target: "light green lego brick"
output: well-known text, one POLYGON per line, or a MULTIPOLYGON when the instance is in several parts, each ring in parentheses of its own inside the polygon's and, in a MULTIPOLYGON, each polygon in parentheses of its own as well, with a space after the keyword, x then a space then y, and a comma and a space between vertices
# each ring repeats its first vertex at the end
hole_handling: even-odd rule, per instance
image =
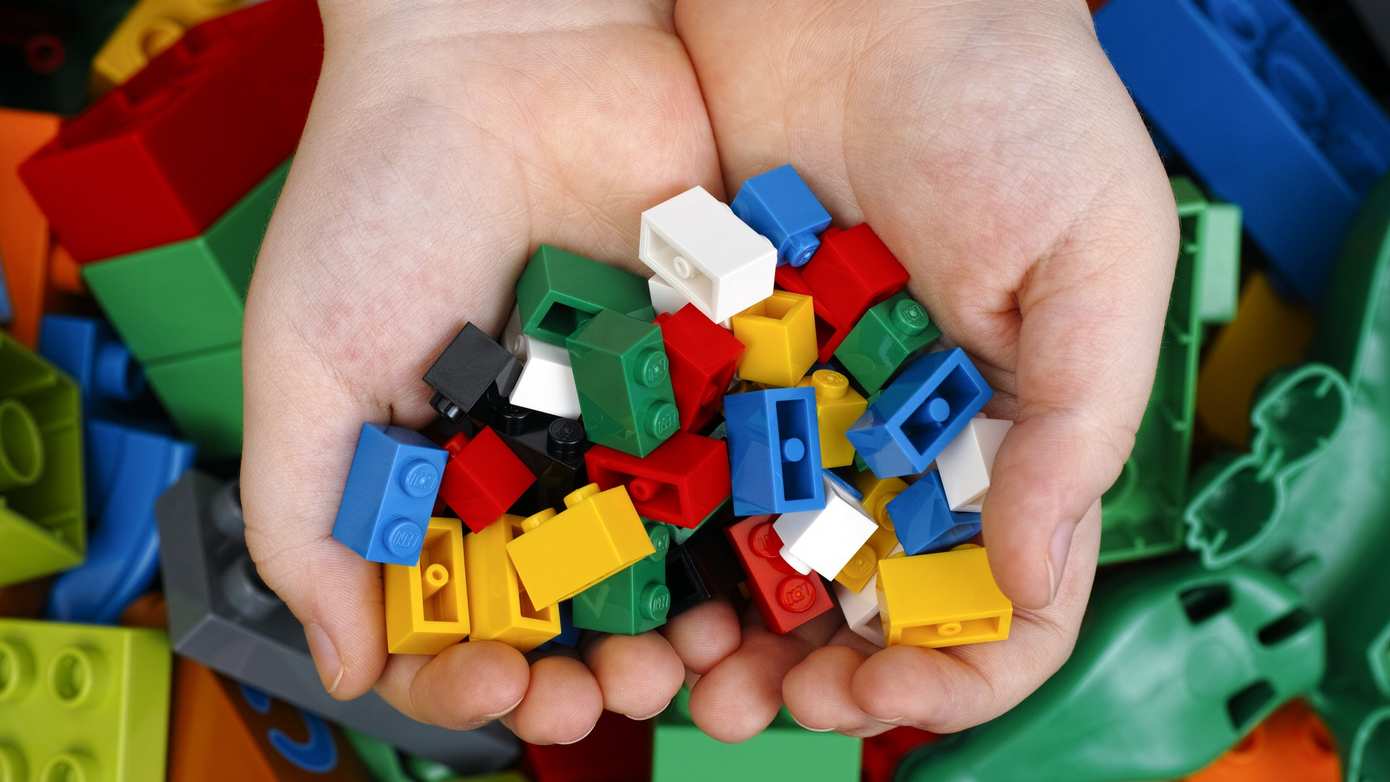
POLYGON ((240 453, 242 438, 242 400, 241 345, 171 361, 159 362, 145 366, 146 377, 151 387, 180 431, 198 446, 202 455, 214 458, 232 457, 240 453))
POLYGON ((12 475, 0 488, 0 585, 15 583, 64 570, 82 562, 85 552, 85 518, 79 390, 67 376, 0 331, 0 407, 0 458, 14 462, 4 471, 12 475))
POLYGON ((103 627, 19 620, 0 620, 0 778, 49 782, 146 782, 164 779, 168 729, 171 653, 166 634, 157 630, 103 627))
POLYGON ((270 174, 201 236, 84 266, 84 279, 129 350, 143 363, 174 358, 201 351, 229 346, 240 342, 245 298, 258 250, 288 170, 288 162, 270 174))
POLYGON ((1211 203, 1206 210, 1206 225, 1202 235, 1204 246, 1199 252, 1203 259, 1199 311, 1199 319, 1207 324, 1228 323, 1235 318, 1239 295, 1240 275, 1240 253, 1242 214, 1238 205, 1224 203, 1211 203))

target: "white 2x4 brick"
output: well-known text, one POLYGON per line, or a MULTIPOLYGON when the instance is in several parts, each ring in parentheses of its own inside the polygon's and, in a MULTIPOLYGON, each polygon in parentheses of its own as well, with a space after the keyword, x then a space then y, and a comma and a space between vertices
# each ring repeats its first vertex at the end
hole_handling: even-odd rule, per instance
POLYGON ((959 512, 980 512, 990 485, 992 468, 1000 445, 1012 426, 1012 421, 977 417, 972 419, 964 430, 943 449, 934 461, 941 478, 946 498, 951 510, 959 512))
POLYGON ((827 579, 834 579, 878 527, 865 513, 857 501, 834 481, 825 479, 827 506, 817 510, 783 514, 774 523, 774 529, 783 543, 780 555, 792 568, 805 576, 813 570, 827 579))

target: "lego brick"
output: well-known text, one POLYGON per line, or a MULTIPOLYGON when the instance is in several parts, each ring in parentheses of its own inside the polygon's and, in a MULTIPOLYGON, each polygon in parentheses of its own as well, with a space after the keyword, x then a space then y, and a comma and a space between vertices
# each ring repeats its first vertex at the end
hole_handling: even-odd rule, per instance
POLYGON ((901 549, 894 524, 888 512, 888 504, 908 487, 906 483, 897 478, 877 479, 870 472, 859 475, 859 485, 867 489, 867 493, 861 494, 859 505, 874 522, 876 527, 868 539, 834 577, 835 582, 852 592, 861 592, 876 575, 878 561, 901 549))
POLYGON ((470 322, 465 324, 428 369, 423 379, 434 391, 431 404, 438 414, 446 418, 457 418, 472 408, 482 398, 488 387, 496 383, 499 392, 505 395, 510 392, 519 370, 516 357, 486 333, 470 322))
POLYGON ((516 284, 517 306, 523 333, 549 343, 564 346, 567 339, 602 311, 609 310, 642 321, 651 321, 655 314, 644 279, 627 271, 574 254, 543 243, 531 257, 516 284))
POLYGON ((892 782, 895 773, 902 760, 915 750, 938 740, 941 737, 936 734, 910 727, 899 727, 872 737, 865 738, 862 743, 862 782, 892 782))
POLYGON ((578 421, 550 416, 509 405, 489 420, 498 434, 536 477, 536 481, 513 506, 510 512, 527 515, 542 509, 562 506, 565 495, 587 483, 583 454, 593 445, 587 438, 583 424, 578 421))
MULTIPOLYGON (((744 579, 744 572, 738 563, 728 541, 725 530, 735 519, 729 511, 713 517, 699 526, 690 537, 672 546, 667 555, 666 582, 671 598, 671 608, 668 615, 673 617, 705 601, 737 595, 739 585, 744 579)), ((675 527, 672 532, 677 535, 682 531, 675 527)))
POLYGON ((984 548, 967 544, 950 551, 903 557, 890 557, 880 561, 876 585, 882 623, 888 643, 936 648, 1003 640, 1008 638, 1012 614, 1012 604, 1000 591, 992 575, 984 548))
POLYGON ((242 4, 241 0, 137 0, 97 52, 91 63, 92 94, 99 96, 127 80, 147 64, 151 58, 177 41, 188 27, 235 9, 242 4))
POLYGON ((809 263, 801 269, 801 277, 827 323, 833 328, 832 333, 819 341, 819 361, 826 362, 868 309, 902 290, 908 284, 909 274, 869 225, 862 223, 848 229, 828 228, 821 237, 821 246, 809 263))
POLYGON ((922 476, 885 505, 898 540, 909 555, 915 555, 943 551, 970 540, 981 533, 981 515, 977 512, 958 512, 950 510, 939 472, 933 471, 922 476))
POLYGON ((646 456, 677 430, 679 419, 660 330, 656 325, 606 310, 592 317, 566 341, 586 430, 591 441, 640 457, 646 456))
POLYGON ((40 2, 8 2, 0 7, 0 93, 0 105, 65 114, 76 114, 87 104, 89 73, 93 56, 130 8, 129 0, 44 0, 40 2))
POLYGON ((64 570, 82 562, 86 547, 79 391, 70 379, 0 331, 0 586, 64 570))
POLYGON ((464 556, 462 523, 455 519, 431 518, 417 563, 410 565, 387 564, 384 568, 384 588, 388 651, 393 654, 435 655, 469 635, 467 580, 464 556))
POLYGON ((867 412, 846 434, 875 476, 890 477, 922 473, 948 443, 957 436, 990 399, 992 392, 962 349, 954 349, 928 354, 915 360, 870 404, 867 412))
POLYGON ((258 691, 222 677, 190 659, 181 657, 175 662, 173 696, 170 714, 168 782, 253 782, 331 780, 343 782, 366 782, 371 778, 336 726, 258 691))
POLYGON ((777 254, 771 243, 737 218, 729 207, 700 187, 696 186, 642 212, 638 258, 679 294, 716 324, 721 322, 772 294, 777 254))
POLYGON ((721 409, 722 399, 732 380, 746 347, 727 330, 717 326, 691 305, 685 305, 673 314, 659 314, 655 322, 660 326, 682 431, 696 431, 716 418, 721 409))
POLYGON ((638 513, 645 518, 689 528, 701 522, 730 497, 731 491, 727 444, 723 441, 684 432, 678 432, 646 457, 639 459, 625 453, 601 446, 592 447, 585 456, 589 479, 605 489, 624 485, 638 513))
POLYGON ((412 566, 417 562, 448 455, 417 433, 405 428, 364 423, 358 441, 333 529, 333 537, 369 561, 412 566))
POLYGON ((83 266, 83 275, 97 301, 130 351, 145 364, 240 344, 245 299, 260 244, 288 172, 288 163, 274 169, 200 236, 83 266))
POLYGON ((671 604, 671 596, 666 583, 666 558, 671 545, 671 527, 656 522, 648 526, 648 533, 655 553, 588 588, 574 597, 572 604, 574 626, 581 629, 616 634, 634 635, 653 630, 666 623, 671 604))
POLYGON ((725 532, 747 577, 747 587, 768 629, 775 633, 784 634, 834 608, 827 589, 817 576, 798 574, 780 555, 783 544, 775 530, 770 516, 751 516, 726 528, 725 532))
POLYGON ((824 506, 826 501, 822 476, 818 427, 815 417, 814 392, 809 388, 787 388, 732 394, 724 398, 734 511, 739 516, 814 510, 824 506))
POLYGON ((604 712, 593 731, 581 741, 566 745, 526 745, 523 767, 529 778, 538 782, 651 782, 653 721, 636 721, 612 712, 604 712))
POLYGON ((49 289, 47 280, 49 261, 54 245, 48 221, 19 178, 18 169, 20 163, 56 135, 61 119, 51 114, 27 112, 0 107, 0 263, 4 269, 13 315, 8 327, 12 335, 21 343, 32 348, 35 344, 49 289))
POLYGON ((793 167, 788 163, 749 178, 743 183, 730 206, 734 214, 758 233, 768 238, 777 249, 779 265, 804 266, 822 244, 818 236, 830 226, 831 217, 793 167))
POLYGON ((471 440, 461 431, 443 444, 448 456, 439 491, 439 498, 475 533, 495 521, 525 493, 535 481, 535 476, 493 430, 484 425, 471 440))
POLYGON ((550 508, 523 520, 524 533, 506 544, 506 548, 520 580, 535 606, 545 607, 573 597, 585 589, 653 553, 653 546, 624 487, 602 491, 592 482, 564 497, 565 509, 559 513, 550 508))
POLYGON ((658 275, 654 275, 648 279, 648 289, 653 308, 657 315, 675 313, 689 303, 688 299, 658 275))
POLYGON ((81 274, 82 268, 62 246, 55 246, 49 256, 48 273, 50 287, 53 291, 78 296, 88 296, 89 292, 81 274))
MULTIPOLYGON (((873 573, 864 584, 855 589, 838 582, 834 584, 836 601, 840 607, 845 620, 846 627, 861 638, 879 647, 884 647, 886 643, 881 616, 881 609, 877 588, 877 576, 878 558, 873 561, 873 573)), ((901 547, 896 549, 901 554, 901 547)))
POLYGON ((235 483, 225 484, 192 470, 159 499, 155 510, 159 524, 162 572, 169 613, 169 635, 177 652, 229 677, 334 722, 399 746, 403 751, 446 763, 464 772, 495 770, 509 765, 517 756, 517 741, 500 725, 467 732, 453 731, 409 720, 372 692, 351 701, 339 701, 326 694, 312 662, 302 628, 284 604, 259 581, 242 540, 243 522, 235 483))
POLYGON ((150 386, 179 431, 198 446, 203 456, 210 458, 233 458, 241 453, 243 424, 242 350, 239 344, 227 348, 145 365, 146 376, 150 386))
POLYGON ((822 468, 831 468, 848 466, 853 463, 854 448, 845 435, 846 430, 867 410, 867 400, 850 386, 848 378, 841 373, 826 369, 817 369, 797 385, 813 388, 815 394, 821 451, 822 468))
POLYGON ((144 593, 128 603, 122 611, 118 621, 119 625, 129 627, 139 627, 163 630, 168 627, 168 618, 167 603, 162 593, 157 590, 144 593))
POLYGON ((146 391, 144 372, 108 326, 97 318, 63 315, 47 315, 42 318, 37 348, 40 355, 70 376, 77 383, 85 418, 115 416, 146 391))
MULTIPOLYGON (((311 0, 269 0, 195 26, 133 77, 62 127, 57 136, 20 166, 21 176, 48 218, 64 247, 80 262, 98 260, 191 238, 203 231, 288 157, 300 138, 322 59, 322 30, 316 6, 311 0)), ((139 356, 141 352, 127 335, 126 341, 139 356)))
POLYGON ((465 780, 447 766, 428 759, 405 755, 387 743, 355 731, 345 729, 344 734, 352 750, 370 773, 370 778, 376 782, 465 782, 527 782, 505 772, 479 776, 469 775, 465 780))
POLYGON ((37 579, 6 586, 0 586, 0 617, 35 618, 39 617, 46 602, 50 583, 50 579, 37 579))
POLYGON ((833 579, 878 529, 878 525, 866 515, 855 499, 847 494, 833 481, 826 479, 825 484, 826 505, 822 508, 808 511, 784 513, 774 523, 774 528, 783 545, 779 554, 793 569, 804 575, 815 572, 828 579, 833 579))
POLYGON ((1140 0, 1114 0, 1095 15, 1096 31, 1114 66, 1147 116, 1216 196, 1240 205, 1249 232, 1268 257, 1273 271, 1288 290, 1309 301, 1320 301, 1331 270, 1327 248, 1335 245, 1346 232, 1361 201, 1376 180, 1390 168, 1390 120, 1285 0, 1232 0, 1215 5, 1193 2, 1151 3, 1140 0), (1239 126, 1243 133, 1231 135, 1226 129, 1239 126))
POLYGON ((1328 727, 1304 701, 1296 700, 1282 706, 1213 763, 1178 782, 1256 782, 1275 779, 1297 779, 1303 782, 1339 782, 1344 778, 1335 743, 1328 727))
POLYGON ((737 368, 738 377, 755 382, 785 387, 796 385, 816 361, 817 351, 812 299, 805 295, 775 290, 770 296, 732 317, 731 324, 734 335, 746 348, 737 368))
POLYGON ((89 483, 100 483, 105 488, 93 497, 94 529, 89 533, 85 561, 55 579, 45 613, 46 618, 57 621, 96 624, 114 624, 128 604, 151 587, 158 567, 158 532, 155 519, 155 502, 193 463, 196 449, 191 444, 158 434, 102 420, 89 420, 86 425, 88 458, 86 464, 89 483))
POLYGON ((138 781, 164 778, 171 662, 169 643, 163 632, 143 629, 113 628, 7 619, 0 621, 0 669, 6 673, 4 687, 0 689, 0 758, 13 779, 138 781))
POLYGON ((506 549, 514 537, 521 534, 521 517, 505 514, 498 522, 465 537, 463 542, 465 554, 472 640, 496 640, 527 652, 556 637, 562 630, 559 606, 553 605, 536 608, 518 578, 506 549))
POLYGON ((940 336, 940 331, 931 321, 926 309, 904 291, 869 308, 856 323, 836 349, 834 355, 866 393, 874 394, 882 388, 908 358, 929 345, 940 336))
POLYGON ((503 342, 518 359, 520 370, 509 393, 510 404, 564 418, 579 418, 581 410, 568 350, 521 333, 519 313, 514 309, 504 332, 503 342))
POLYGON ((1012 421, 977 417, 970 421, 960 435, 946 445, 934 462, 951 511, 980 513, 990 484, 990 477, 997 451, 1013 425, 1012 421))

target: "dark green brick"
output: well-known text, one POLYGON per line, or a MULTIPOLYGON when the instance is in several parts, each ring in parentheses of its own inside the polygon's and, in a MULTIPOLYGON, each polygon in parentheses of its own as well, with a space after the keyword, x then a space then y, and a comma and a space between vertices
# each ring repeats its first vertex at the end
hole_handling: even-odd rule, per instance
POLYGON ((924 348, 940 336, 940 331, 931 321, 925 308, 906 293, 899 293, 869 309, 857 323, 833 354, 867 394, 878 391, 910 356, 924 348))
POLYGON ((198 354, 171 361, 156 362, 145 366, 147 378, 152 388, 181 432, 200 447, 200 455, 215 458, 231 457, 240 453, 242 441, 242 413, 243 403, 241 365, 242 352, 239 344, 227 348, 198 354))
POLYGON ((582 592, 573 599, 573 618, 575 626, 584 629, 615 634, 635 635, 655 629, 665 624, 672 600, 666 585, 665 559, 671 545, 673 526, 657 522, 646 522, 645 526, 655 549, 655 553, 582 592))
POLYGON ((585 430, 592 441, 643 458, 672 435, 678 426, 678 416, 669 375, 669 367, 659 326, 608 310, 602 310, 567 340, 585 430))
POLYGON ((602 310, 610 310, 649 323, 655 317, 646 280, 638 275, 547 245, 541 245, 532 256, 517 283, 515 297, 524 334, 564 347, 566 340, 602 310))

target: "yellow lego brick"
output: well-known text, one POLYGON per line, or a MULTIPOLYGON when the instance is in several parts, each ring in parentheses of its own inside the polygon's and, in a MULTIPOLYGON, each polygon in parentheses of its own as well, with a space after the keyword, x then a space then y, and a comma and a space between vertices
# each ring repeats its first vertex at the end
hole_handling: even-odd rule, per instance
POLYGON ((1279 299, 1262 271, 1251 275, 1241 295, 1235 320, 1220 331, 1206 355, 1198 376, 1196 414, 1204 430, 1219 441, 1238 448, 1246 448, 1250 435, 1250 409, 1255 391, 1272 371, 1300 363, 1312 338, 1315 322, 1309 310, 1279 299))
POLYGON ((784 387, 795 386, 818 358, 812 297, 776 290, 770 297, 734 316, 730 321, 734 335, 746 348, 737 370, 739 378, 784 387))
POLYGON ((505 515, 481 531, 466 536, 464 542, 469 598, 472 640, 495 640, 509 645, 523 652, 530 651, 558 635, 562 630, 559 605, 552 605, 537 609, 520 583, 507 552, 507 544, 522 532, 522 518, 514 515, 505 515))
POLYGON ((877 585, 881 620, 888 644, 943 647, 1003 640, 1008 637, 1013 606, 999 589, 991 573, 984 547, 966 544, 946 552, 884 559, 879 562, 877 585))
POLYGON ((862 590, 877 571, 878 561, 891 555, 898 546, 896 531, 886 509, 887 503, 908 486, 899 478, 879 479, 870 472, 864 472, 855 478, 856 488, 862 493, 861 506, 879 527, 836 576, 834 580, 854 592, 862 590))
POLYGON ((798 385, 812 387, 815 393, 822 460, 822 467, 827 468, 847 466, 853 462, 855 449, 846 436, 846 431, 867 410, 867 400, 850 386, 848 378, 840 372, 825 369, 813 372, 810 377, 802 380, 798 385))
POLYGON ((208 19, 224 14, 244 4, 242 0, 138 0, 92 60, 92 94, 97 97, 124 82, 141 69, 156 55, 176 42, 188 28, 208 19))
POLYGON ((385 565, 385 600, 389 652, 397 654, 437 654, 447 647, 463 640, 469 633, 468 591, 464 556, 462 522, 451 518, 431 518, 417 565, 385 565))
POLYGON ((506 548, 521 583, 537 607, 547 607, 574 596, 602 580, 654 553, 655 549, 624 486, 602 491, 591 483, 572 492, 563 499, 567 510, 557 513, 549 508, 522 521, 524 533, 508 543, 506 548))

